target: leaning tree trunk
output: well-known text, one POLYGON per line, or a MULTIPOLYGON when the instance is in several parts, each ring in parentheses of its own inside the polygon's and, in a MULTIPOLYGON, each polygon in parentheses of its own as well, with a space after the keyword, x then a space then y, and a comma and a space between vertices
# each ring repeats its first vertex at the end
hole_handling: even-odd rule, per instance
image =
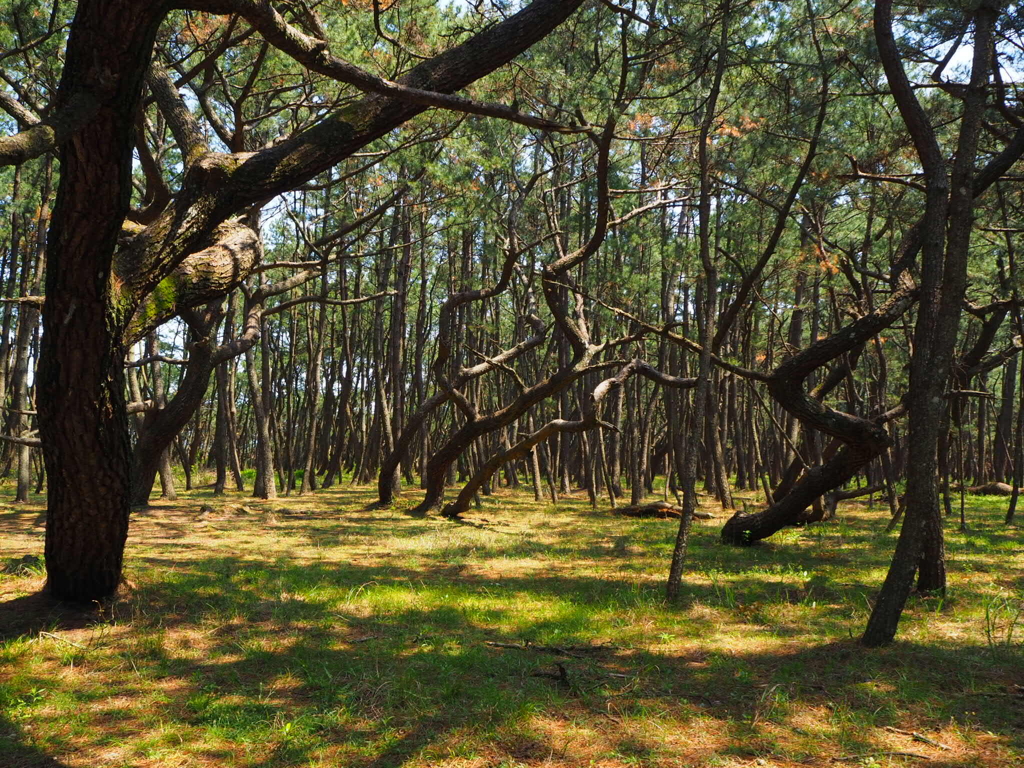
MULTIPOLYGON (((206 333, 201 337, 193 330, 190 357, 182 380, 174 397, 164 407, 146 414, 132 457, 132 506, 142 507, 147 505, 156 475, 169 454, 174 439, 192 418, 203 401, 215 363, 206 333)), ((213 333, 213 327, 207 326, 213 333)))
POLYGON ((883 305, 828 337, 817 341, 779 365, 766 381, 774 400, 806 425, 840 441, 844 446, 821 466, 809 467, 784 496, 775 498, 768 508, 753 514, 736 513, 723 527, 722 538, 727 544, 746 545, 767 537, 787 526, 804 522, 803 514, 807 507, 823 495, 841 486, 889 448, 890 438, 882 425, 871 420, 835 410, 821 402, 824 395, 838 384, 849 372, 849 358, 835 365, 824 381, 809 394, 804 391, 805 381, 813 372, 827 364, 862 347, 865 341, 900 318, 914 300, 914 286, 905 275, 900 275, 898 286, 883 305))
POLYGON ((425 498, 414 510, 419 513, 426 513, 441 505, 450 468, 476 439, 515 422, 521 416, 534 405, 549 397, 556 395, 583 375, 593 354, 593 350, 588 350, 581 360, 576 360, 546 379, 526 389, 510 404, 489 415, 466 421, 429 459, 424 480, 425 498))

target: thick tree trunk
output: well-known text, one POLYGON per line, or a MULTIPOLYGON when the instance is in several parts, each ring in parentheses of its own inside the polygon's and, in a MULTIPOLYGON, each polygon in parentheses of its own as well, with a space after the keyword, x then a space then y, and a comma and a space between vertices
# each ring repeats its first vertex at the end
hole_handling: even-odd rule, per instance
POLYGON ((45 552, 48 589, 53 596, 68 601, 93 601, 109 597, 120 583, 124 543, 128 531, 130 451, 124 389, 123 318, 111 303, 110 282, 112 258, 129 203, 133 121, 157 28, 166 11, 164 3, 140 4, 131 0, 80 0, 69 39, 60 89, 61 96, 85 90, 101 102, 93 118, 61 150, 60 181, 48 243, 49 256, 39 369, 39 420, 49 486, 45 552))

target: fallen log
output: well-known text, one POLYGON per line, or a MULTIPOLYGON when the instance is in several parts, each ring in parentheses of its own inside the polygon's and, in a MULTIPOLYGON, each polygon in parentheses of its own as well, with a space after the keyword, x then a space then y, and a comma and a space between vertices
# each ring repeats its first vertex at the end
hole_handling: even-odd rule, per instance
POLYGON ((1003 482, 993 482, 976 486, 968 487, 965 492, 975 495, 986 495, 1009 496, 1013 494, 1013 486, 1003 482))
MULTIPOLYGON (((666 519, 673 518, 678 519, 682 517, 682 508, 664 501, 657 501, 646 504, 617 507, 611 510, 612 514, 638 518, 645 518, 666 519)), ((714 516, 706 512, 695 511, 693 515, 696 519, 709 520, 714 519, 714 516)))

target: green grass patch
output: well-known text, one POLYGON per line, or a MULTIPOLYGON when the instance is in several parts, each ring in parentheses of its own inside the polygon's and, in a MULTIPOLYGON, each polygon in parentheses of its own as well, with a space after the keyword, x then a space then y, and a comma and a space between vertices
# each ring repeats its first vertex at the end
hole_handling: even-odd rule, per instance
POLYGON ((869 652, 856 644, 895 544, 883 510, 851 503, 830 523, 785 532, 760 546, 738 549, 718 543, 720 520, 697 524, 681 603, 668 606, 661 597, 676 523, 615 517, 570 497, 553 507, 519 494, 495 493, 463 523, 404 515, 412 497, 390 510, 372 509, 370 489, 346 487, 261 504, 237 495, 214 500, 205 489, 133 515, 124 595, 100 613, 58 613, 31 596, 43 585, 38 561, 43 531, 38 506, 0 510, 5 547, 0 582, 0 713, 0 766, 544 766, 815 765, 910 765, 926 757, 943 766, 1018 766, 1024 758, 1024 559, 1017 529, 1002 527, 1003 501, 971 498, 966 534, 947 526, 951 591, 944 600, 912 598, 894 646, 869 652), (212 504, 215 512, 199 516, 200 504, 212 504))

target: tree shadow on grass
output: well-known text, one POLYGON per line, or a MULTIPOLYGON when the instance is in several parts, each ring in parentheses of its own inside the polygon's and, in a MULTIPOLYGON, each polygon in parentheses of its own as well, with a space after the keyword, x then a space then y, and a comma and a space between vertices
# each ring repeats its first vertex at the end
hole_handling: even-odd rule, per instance
POLYGON ((7 768, 68 768, 67 764, 49 755, 28 743, 24 738, 19 726, 7 718, 0 711, 0 764, 7 768))
MULTIPOLYGON (((518 557, 534 554, 555 558, 556 568, 519 573, 473 573, 447 560, 470 561, 476 554, 473 544, 444 547, 433 554, 434 564, 357 565, 352 563, 269 561, 253 557, 144 557, 150 571, 140 587, 111 606, 114 617, 127 627, 117 648, 99 651, 144 680, 175 682, 157 708, 160 719, 187 733, 214 733, 227 740, 260 740, 260 768, 305 765, 322 750, 341 749, 337 764, 391 768, 444 754, 450 743, 513 744, 532 754, 551 754, 559 745, 527 730, 531 717, 599 719, 606 750, 656 762, 661 745, 636 730, 654 712, 672 712, 672 725, 707 718, 720 722, 733 754, 772 756, 780 729, 792 751, 801 712, 832 712, 808 741, 827 742, 842 755, 892 750, 884 726, 906 727, 906 719, 940 728, 953 717, 975 733, 990 731, 1007 747, 1024 751, 1023 701, 1007 690, 1024 682, 1024 659, 1012 649, 898 644, 880 651, 865 651, 852 642, 783 645, 800 627, 775 628, 776 649, 769 652, 705 643, 683 652, 664 652, 638 629, 635 645, 572 654, 571 647, 601 644, 610 620, 639 612, 677 623, 674 631, 696 638, 713 636, 720 618, 686 610, 698 603, 728 612, 760 602, 791 605, 817 599, 846 606, 868 585, 794 576, 790 568, 838 567, 837 558, 798 550, 807 542, 784 542, 754 550, 708 549, 708 570, 723 575, 721 584, 690 583, 686 604, 665 610, 658 585, 621 576, 583 576, 563 566, 579 554, 607 564, 623 557, 605 543, 582 543, 569 527, 552 535, 555 543, 531 542, 505 550, 518 557), (530 616, 520 604, 542 605, 546 615, 530 616), (570 655, 551 653, 538 646, 570 648, 570 655), (183 644, 194 637, 202 652, 183 644)), ((0 639, 89 626, 106 616, 98 611, 64 609, 38 594, 0 604, 0 639)), ((0 721, 2 739, 12 732, 13 766, 61 766, 18 735, 19 721, 0 721)), ((666 536, 649 526, 624 529, 638 547, 666 536)), ((345 516, 354 530, 400 518, 345 516)), ((877 535, 859 521, 845 533, 847 540, 877 535)), ((73 684, 56 675, 45 685, 66 690, 73 684)), ((933 765, 959 765, 932 749, 933 765)), ((417 535, 433 529, 413 523, 400 531, 417 535)), ((332 519, 323 534, 339 535, 338 522, 332 519)), ((310 534, 308 524, 281 535, 310 534)), ((907 741, 906 751, 930 751, 907 741)), ((111 698, 120 683, 111 676, 111 698)), ((762 622, 751 609, 746 621, 762 622)), ((81 666, 95 664, 85 653, 81 666)))
MULTIPOLYGON (((35 635, 40 632, 82 628, 94 623, 100 618, 96 610, 64 607, 41 592, 0 602, 0 643, 25 635, 35 635)), ((66 764, 31 744, 23 730, 23 725, 11 718, 10 713, 24 705, 24 701, 6 691, 0 684, 0 764, 5 768, 66 768, 66 764)), ((4 665, 0 662, 0 672, 4 672, 4 665)))
POLYGON ((83 628, 104 621, 107 617, 102 606, 78 606, 62 604, 50 597, 43 589, 33 594, 17 597, 0 603, 0 642, 26 635, 35 635, 42 631, 52 631, 83 628))
MULTIPOLYGON (((434 760, 468 739, 472 748, 530 741, 540 753, 560 745, 529 730, 531 717, 598 719, 607 750, 656 756, 662 745, 637 730, 652 712, 671 713, 675 723, 710 718, 728 735, 727 755, 791 757, 804 738, 809 755, 826 743, 841 755, 876 754, 897 748, 943 760, 943 753, 885 731, 886 726, 942 729, 952 718, 974 732, 992 732, 1005 747, 1024 751, 1024 715, 1006 688, 1024 682, 1024 659, 1012 649, 950 648, 902 643, 871 652, 850 641, 775 646, 769 651, 711 646, 672 653, 644 642, 628 647, 600 646, 606 630, 600 612, 654 604, 656 598, 625 580, 533 574, 492 579, 452 574, 451 568, 271 563, 222 557, 194 561, 164 582, 144 584, 118 611, 137 637, 151 637, 144 650, 123 653, 141 679, 181 681, 159 710, 164 721, 262 742, 261 768, 303 765, 322 750, 340 749, 339 764, 397 768, 412 760, 434 760), (169 640, 178 632, 206 638, 199 656, 169 640), (556 608, 532 619, 516 603, 526 599, 556 608), (820 713, 813 734, 800 736, 806 712, 820 713), (471 607, 489 594, 491 603, 471 607)), ((699 638, 713 631, 712 623, 688 619, 684 629, 699 638)), ((713 588, 693 587, 691 599, 713 600, 713 588)))

